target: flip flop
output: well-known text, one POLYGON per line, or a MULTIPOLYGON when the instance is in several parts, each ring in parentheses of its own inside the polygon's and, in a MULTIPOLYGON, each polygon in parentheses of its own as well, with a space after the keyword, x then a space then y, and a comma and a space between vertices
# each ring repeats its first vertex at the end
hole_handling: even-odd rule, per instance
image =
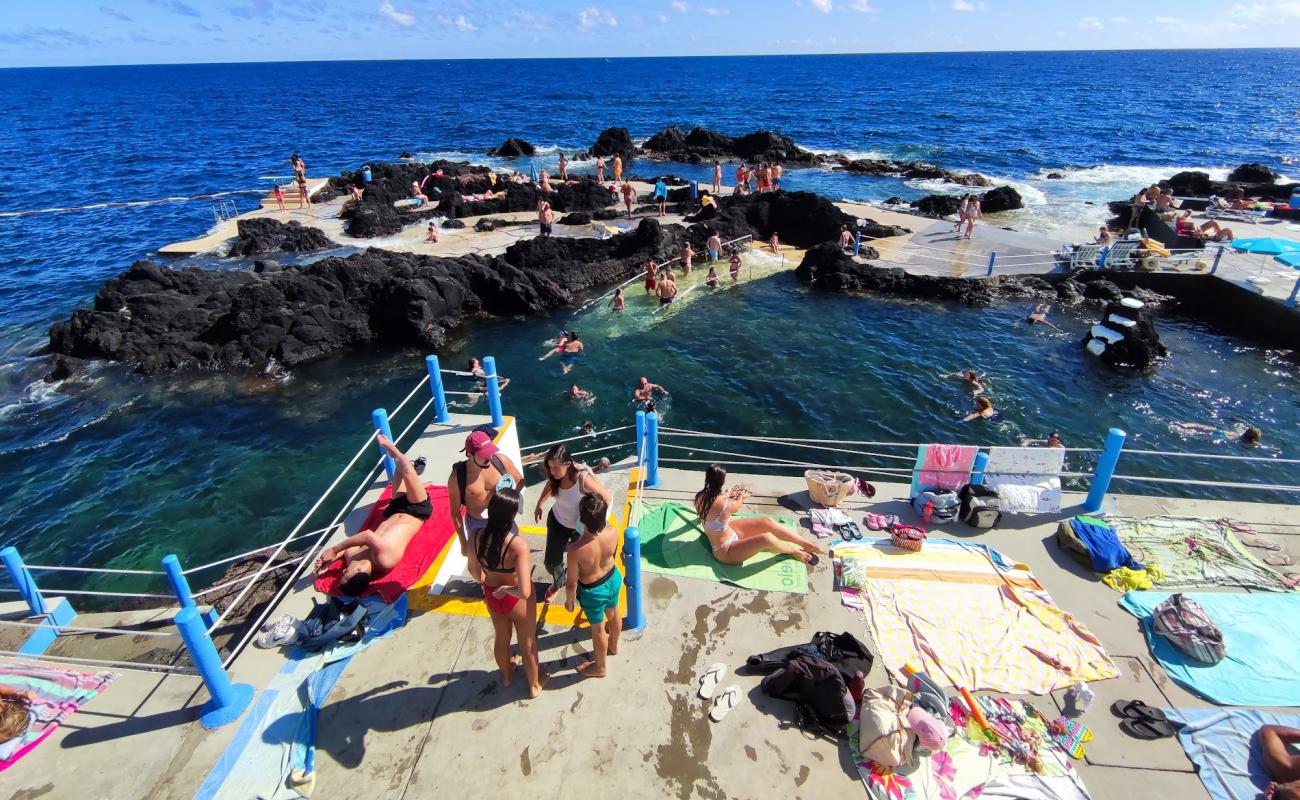
POLYGON ((1300 585, 1300 573, 1294 572, 1290 572, 1282 575, 1281 577, 1284 584, 1288 588, 1293 589, 1300 585))
POLYGON ((1144 740, 1152 740, 1173 737, 1177 731, 1168 721, 1138 719, 1126 719, 1121 721, 1119 726, 1122 731, 1132 737, 1144 740))
POLYGON ((1168 718, 1162 710, 1150 706, 1137 699, 1129 701, 1117 700, 1111 706, 1111 712, 1119 717, 1130 720, 1143 720, 1157 722, 1167 722, 1168 718))
POLYGON ((1263 562, 1271 566, 1283 567, 1296 565, 1295 559, 1287 554, 1278 552, 1263 558, 1263 562))
POLYGON ((1226 518, 1220 518, 1217 522, 1238 532, 1243 533, 1255 533, 1254 529, 1248 525, 1237 521, 1226 518))
POLYGON ((704 699, 712 699, 726 674, 728 669, 726 665, 721 663, 715 663, 700 677, 698 695, 704 699))
POLYGON ((709 713, 710 718, 715 722, 721 722, 734 708, 740 704, 742 697, 738 686, 728 686, 716 699, 709 713))
POLYGON ((810 560, 806 563, 809 568, 813 568, 817 566, 820 562, 820 558, 817 553, 810 554, 810 560))
POLYGON ((872 531, 882 531, 887 527, 885 519, 882 515, 874 513, 867 513, 863 521, 867 528, 872 531))
POLYGON ((422 456, 413 461, 412 465, 418 475, 422 475, 424 470, 427 465, 427 459, 422 456))
POLYGON ((1243 545, 1249 548, 1253 548, 1272 552, 1281 551, 1281 545, 1258 537, 1242 540, 1243 545))

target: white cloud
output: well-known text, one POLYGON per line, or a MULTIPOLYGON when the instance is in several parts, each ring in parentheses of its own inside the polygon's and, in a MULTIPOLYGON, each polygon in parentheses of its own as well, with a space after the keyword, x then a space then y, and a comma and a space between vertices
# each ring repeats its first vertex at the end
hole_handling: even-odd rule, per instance
POLYGON ((505 20, 503 24, 505 28, 514 29, 544 30, 551 27, 550 21, 539 17, 527 11, 520 11, 513 16, 505 20))
POLYGON ((415 17, 411 14, 399 11, 395 8, 390 0, 384 0, 379 6, 378 11, 381 15, 387 18, 394 23, 402 27, 411 27, 415 25, 416 21, 415 17))
POLYGON ((832 10, 832 0, 810 0, 812 6, 817 10, 823 13, 830 13, 832 10))
POLYGON ((661 24, 666 24, 668 23, 668 19, 666 15, 665 15, 660 14, 658 19, 661 24))
POLYGON ((982 0, 975 0, 975 3, 970 0, 952 0, 951 7, 952 11, 964 12, 983 11, 987 10, 987 4, 982 0))
POLYGON ((1131 22, 1130 18, 1123 16, 1114 16, 1109 18, 1112 23, 1123 25, 1131 22))
POLYGON ((674 10, 684 14, 688 12, 689 6, 685 2, 681 2, 681 0, 674 0, 669 4, 674 10))
POLYGON ((849 7, 853 10, 862 13, 876 13, 877 9, 870 6, 869 0, 855 0, 849 7))
POLYGON ((714 7, 704 7, 703 12, 708 15, 716 17, 729 16, 731 12, 727 9, 722 9, 714 7))
POLYGON ((1076 24, 1079 29, 1088 30, 1101 30, 1105 27, 1100 19, 1096 17, 1084 17, 1079 19, 1076 24))
POLYGON ((463 14, 457 16, 454 21, 454 24, 457 29, 462 32, 472 32, 477 30, 477 27, 467 20, 463 14))
POLYGON ((613 27, 617 27, 618 23, 617 18, 607 11, 603 11, 593 6, 588 6, 581 11, 578 16, 580 28, 587 30, 593 29, 602 26, 613 27))
POLYGON ((1300 17, 1300 0, 1274 0, 1270 2, 1236 3, 1230 7, 1227 13, 1229 17, 1238 18, 1253 21, 1265 19, 1281 19, 1289 17, 1300 17))

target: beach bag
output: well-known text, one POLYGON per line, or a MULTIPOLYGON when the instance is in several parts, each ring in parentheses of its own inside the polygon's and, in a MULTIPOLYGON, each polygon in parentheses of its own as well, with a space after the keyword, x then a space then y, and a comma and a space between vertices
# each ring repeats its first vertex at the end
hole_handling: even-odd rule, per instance
POLYGON ((990 529, 996 527, 1001 518, 1001 514, 998 494, 996 490, 984 484, 969 484, 962 487, 958 494, 959 502, 959 518, 966 524, 977 529, 990 529))
POLYGON ((1056 538, 1057 545, 1068 555, 1088 570, 1093 570, 1093 563, 1091 554, 1087 546, 1077 535, 1070 524, 1070 519, 1060 521, 1057 529, 1056 538))
POLYGON ((805 478, 810 496, 813 501, 825 507, 835 507, 845 498, 854 492, 856 488, 856 480, 846 473, 815 469, 805 471, 805 478))
POLYGON ((1216 664, 1226 656, 1226 649, 1221 631, 1208 616, 1202 606, 1181 593, 1175 593, 1157 606, 1152 613, 1152 626, 1154 631, 1168 639, 1174 646, 1191 658, 1204 664, 1216 664))
POLYGON ((918 515, 924 516, 927 504, 932 504, 930 523, 943 523, 952 521, 956 518, 959 510, 960 504, 957 494, 951 491, 935 490, 921 490, 912 500, 913 507, 918 515))
POLYGON ((864 692, 860 712, 859 749, 864 759, 873 761, 883 767, 896 768, 914 763, 916 738, 907 721, 907 715, 913 704, 914 698, 911 693, 898 687, 888 686, 880 689, 872 689, 864 692))
POLYGON ((301 634, 297 644, 305 650, 317 652, 335 643, 352 644, 361 640, 369 624, 369 608, 357 600, 329 597, 325 603, 318 603, 313 599, 313 608, 301 624, 301 634))
POLYGON ((896 547, 916 552, 920 551, 926 538, 925 530, 916 526, 900 524, 895 524, 890 530, 892 544, 896 547))
POLYGON ((820 658, 837 667, 847 684, 858 671, 865 675, 870 674, 874 660, 874 653, 851 633, 816 632, 809 643, 784 647, 765 653, 748 656, 746 663, 747 668, 751 673, 770 674, 784 667, 789 659, 800 653, 811 655, 820 658))
POLYGON ((796 721, 800 728, 811 733, 827 734, 837 738, 842 735, 856 708, 846 683, 838 668, 824 659, 804 652, 793 653, 782 668, 764 678, 760 685, 763 692, 769 696, 796 702, 796 721))

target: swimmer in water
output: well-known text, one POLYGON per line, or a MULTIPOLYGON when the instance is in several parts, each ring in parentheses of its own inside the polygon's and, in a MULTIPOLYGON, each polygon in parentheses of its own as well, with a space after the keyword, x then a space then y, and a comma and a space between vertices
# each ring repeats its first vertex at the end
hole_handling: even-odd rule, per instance
POLYGON ((562 353, 568 342, 568 334, 563 331, 558 338, 550 342, 546 342, 551 347, 539 360, 544 360, 554 355, 562 353))
POLYGON ((625 302, 622 288, 617 288, 610 305, 610 308, 615 311, 623 311, 625 308, 625 302))
POLYGON ((742 264, 742 260, 739 252, 733 252, 730 258, 729 264, 730 270, 730 276, 733 283, 738 282, 740 271, 742 264))
POLYGON ((1255 426, 1248 426, 1241 430, 1224 430, 1212 425, 1201 423, 1175 422, 1170 424, 1170 428, 1181 435, 1196 437, 1205 437, 1217 440, 1236 441, 1244 445, 1259 445, 1262 441, 1262 430, 1255 426))
POLYGON ((581 426, 574 428, 575 432, 582 436, 591 435, 594 431, 594 423, 590 420, 585 420, 581 426))
POLYGON ((706 277, 705 285, 716 289, 719 285, 719 277, 714 266, 710 265, 708 273, 706 277))
POLYGON ((960 422, 964 423, 979 419, 988 419, 994 417, 997 413, 987 397, 982 395, 976 398, 975 411, 965 416, 960 422))
POLYGON ((1060 331, 1061 329, 1049 321, 1046 316, 1051 310, 1051 304, 1038 304, 1035 308, 1033 312, 1026 317, 1026 323, 1030 325, 1039 324, 1047 325, 1055 330, 1060 331))
POLYGON ((429 222, 427 230, 427 235, 425 241, 427 243, 437 243, 439 238, 435 222, 429 222))
POLYGON ((969 368, 958 372, 945 374, 940 377, 947 379, 956 377, 959 378, 968 385, 974 393, 979 394, 984 392, 985 388, 978 373, 973 369, 969 368))
POLYGON ((579 356, 583 351, 585 345, 580 341, 576 331, 569 331, 567 335, 567 341, 561 346, 556 349, 561 350, 560 359, 562 366, 562 372, 565 374, 569 373, 576 364, 579 356))
POLYGON ((582 389, 574 382, 565 393, 566 399, 581 402, 591 401, 595 399, 594 393, 589 390, 582 389))
POLYGON ((632 397, 634 402, 645 404, 653 402, 654 394, 668 395, 670 393, 663 386, 649 382, 647 377, 641 376, 633 390, 632 397))

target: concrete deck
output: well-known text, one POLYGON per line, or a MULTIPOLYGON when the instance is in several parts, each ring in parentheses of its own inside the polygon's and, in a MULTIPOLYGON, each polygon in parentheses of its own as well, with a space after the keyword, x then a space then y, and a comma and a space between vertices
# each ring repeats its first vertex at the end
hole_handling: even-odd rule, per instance
MULTIPOLYGON (((737 668, 747 655, 805 641, 818 630, 848 630, 867 640, 865 621, 834 594, 829 559, 812 569, 808 595, 746 590, 715 583, 646 573, 648 627, 626 637, 607 679, 583 679, 572 669, 589 647, 589 632, 550 616, 539 642, 540 659, 553 676, 540 698, 528 700, 522 680, 509 689, 500 688, 491 651, 492 627, 486 619, 441 608, 462 568, 453 545, 426 585, 411 591, 412 618, 401 632, 354 657, 321 714, 317 759, 317 797, 377 799, 522 789, 531 797, 556 798, 600 784, 619 796, 740 798, 864 796, 845 744, 807 738, 790 724, 791 709, 760 694, 757 677, 731 676, 748 700, 720 725, 707 721, 708 704, 694 695, 696 676, 716 660, 737 668)), ((209 733, 194 722, 194 709, 208 697, 196 678, 119 670, 121 678, 3 777, 13 797, 81 798, 90 784, 104 800, 191 797, 235 738, 238 723, 209 733)), ((1050 543, 1057 520, 1078 510, 1069 508, 1061 516, 1013 518, 1000 529, 977 535, 961 524, 941 526, 934 535, 981 541, 1030 566, 1058 603, 1089 626, 1122 668, 1121 678, 1093 684, 1099 699, 1082 720, 1096 731, 1081 773, 1094 798, 1119 798, 1140 786, 1149 797, 1207 797, 1176 741, 1140 742, 1123 736, 1107 710, 1112 699, 1138 697, 1152 704, 1201 707, 1209 705, 1173 684, 1150 656, 1136 620, 1115 605, 1120 597, 1050 543)), ((1228 516, 1243 520, 1300 558, 1300 531, 1293 506, 1119 496, 1116 510, 1125 515, 1172 513, 1213 519, 1228 516)), ((430 426, 408 450, 429 460, 428 481, 443 482, 467 431, 483 418, 456 416, 448 426, 430 426)), ((806 499, 802 477, 735 476, 755 489, 754 510, 800 517, 806 499)), ((286 662, 281 652, 249 649, 234 664, 233 679, 264 687, 286 662)), ((647 499, 687 502, 700 485, 699 472, 663 469, 661 489, 647 491, 647 499)), ((876 499, 847 507, 857 519, 865 509, 908 517, 905 484, 880 484, 876 499)), ((310 606, 311 587, 303 580, 273 614, 303 615, 310 606)), ((383 486, 376 482, 348 517, 346 533, 355 532, 383 486)), ((602 476, 621 509, 628 478, 626 465, 602 476)), ((1064 704, 1057 696, 1033 701, 1045 714, 1064 704)), ((888 681, 879 660, 867 684, 881 686, 888 681)), ((510 422, 502 449, 513 452, 518 431, 510 422)), ((542 539, 528 537, 539 560, 542 539)), ((1082 499, 1067 493, 1067 507, 1082 499)))

